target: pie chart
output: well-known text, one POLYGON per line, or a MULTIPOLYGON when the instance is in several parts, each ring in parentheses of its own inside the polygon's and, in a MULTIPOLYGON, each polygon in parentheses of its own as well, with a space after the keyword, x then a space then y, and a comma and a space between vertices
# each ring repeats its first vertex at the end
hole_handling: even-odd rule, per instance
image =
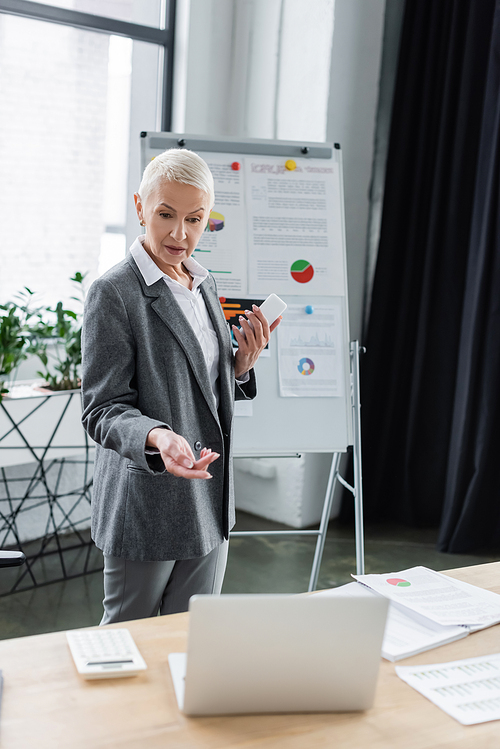
POLYGON ((390 578, 386 580, 386 582, 394 586, 399 587, 407 587, 412 586, 410 582, 404 579, 398 578, 390 578))
POLYGON ((220 212, 212 211, 209 216, 209 219, 205 231, 209 231, 211 232, 223 230, 224 226, 225 217, 220 212))
POLYGON ((299 283, 308 283, 313 278, 314 272, 314 268, 308 261, 304 260, 296 260, 291 266, 290 271, 293 279, 299 283))
POLYGON ((315 367, 314 363, 311 359, 307 358, 302 358, 299 362, 298 366, 298 370, 301 374, 306 376, 311 375, 314 371, 315 367))

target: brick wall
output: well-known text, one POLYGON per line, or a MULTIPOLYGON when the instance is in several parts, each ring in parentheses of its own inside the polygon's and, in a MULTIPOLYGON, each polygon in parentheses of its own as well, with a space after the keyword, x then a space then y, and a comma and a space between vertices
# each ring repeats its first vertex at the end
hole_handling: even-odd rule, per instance
POLYGON ((102 214, 108 73, 109 36, 12 16, 0 15, 0 219, 3 230, 0 242, 0 300, 5 300, 25 285, 42 293, 49 302, 68 298, 74 292, 68 279, 77 269, 96 275, 103 224, 102 214))

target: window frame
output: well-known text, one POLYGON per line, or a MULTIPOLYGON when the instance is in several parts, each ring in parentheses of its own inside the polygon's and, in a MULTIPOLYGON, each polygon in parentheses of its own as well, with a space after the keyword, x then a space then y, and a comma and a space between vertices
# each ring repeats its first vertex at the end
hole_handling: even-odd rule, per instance
POLYGON ((174 55, 175 22, 176 0, 164 0, 164 16, 162 20, 163 28, 157 28, 49 5, 42 4, 28 0, 0 0, 0 13, 69 26, 86 30, 126 37, 136 41, 152 43, 162 48, 161 93, 161 99, 159 108, 161 113, 161 131, 170 131, 172 114, 173 65, 174 55))

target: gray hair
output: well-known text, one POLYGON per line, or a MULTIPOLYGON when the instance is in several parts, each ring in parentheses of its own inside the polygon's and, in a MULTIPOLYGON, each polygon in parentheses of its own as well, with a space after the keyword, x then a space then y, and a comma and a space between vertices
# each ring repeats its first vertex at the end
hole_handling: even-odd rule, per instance
POLYGON ((138 193, 143 201, 148 196, 160 181, 176 182, 191 185, 201 190, 209 195, 211 201, 210 205, 213 206, 215 198, 213 177, 205 161, 196 153, 187 149, 170 148, 157 156, 145 167, 138 193))

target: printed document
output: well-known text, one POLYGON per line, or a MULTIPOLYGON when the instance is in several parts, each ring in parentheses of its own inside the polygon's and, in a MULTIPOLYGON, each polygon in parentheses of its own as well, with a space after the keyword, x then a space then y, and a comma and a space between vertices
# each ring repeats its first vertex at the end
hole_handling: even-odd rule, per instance
POLYGON ((396 672, 399 677, 452 717, 464 725, 470 725, 500 719, 500 653, 444 663, 414 666, 396 666, 396 672))
POLYGON ((310 315, 306 313, 304 305, 289 305, 278 329, 278 358, 280 393, 281 397, 329 397, 344 396, 344 378, 342 350, 342 314, 340 301, 336 300, 331 306, 319 305, 314 307, 314 313, 310 315))
POLYGON ((285 160, 281 157, 252 156, 244 159, 248 221, 248 250, 249 294, 303 295, 308 296, 325 295, 344 296, 343 219, 341 215, 341 188, 339 164, 331 159, 314 159, 298 158, 293 162, 297 165, 292 171, 285 169, 285 160))
POLYGON ((206 228, 201 237, 194 253, 194 258, 212 273, 216 281, 219 295, 234 296, 246 295, 247 289, 246 214, 244 195, 244 181, 241 169, 236 170, 231 167, 233 163, 241 165, 242 157, 235 154, 205 153, 204 157, 214 177, 215 189, 215 203, 206 228))
POLYGON ((415 612, 424 616, 441 625, 463 625, 474 628, 484 628, 500 622, 500 595, 460 581, 424 567, 415 567, 395 573, 362 575, 352 575, 355 579, 375 591, 415 612))
MULTIPOLYGON (((387 660, 394 662, 465 637, 469 634, 468 627, 458 626, 442 626, 391 601, 389 607, 382 649, 382 656, 387 660)), ((358 583, 351 583, 331 590, 318 592, 317 595, 346 595, 351 596, 370 595, 379 595, 370 589, 358 583)))

